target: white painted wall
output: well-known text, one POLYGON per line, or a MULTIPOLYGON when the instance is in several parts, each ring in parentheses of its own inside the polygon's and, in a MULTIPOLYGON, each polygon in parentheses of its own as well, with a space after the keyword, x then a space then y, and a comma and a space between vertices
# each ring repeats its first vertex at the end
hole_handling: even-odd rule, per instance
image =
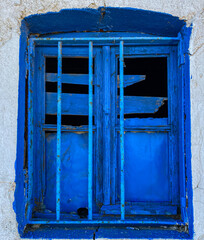
POLYGON ((17 115, 18 101, 19 52, 19 40, 21 20, 27 15, 39 13, 45 13, 51 11, 58 11, 64 8, 97 8, 100 6, 125 7, 130 7, 169 13, 182 19, 186 19, 188 24, 193 24, 193 31, 191 37, 190 47, 191 77, 191 122, 192 136, 191 140, 192 148, 192 164, 193 186, 194 224, 195 234, 194 239, 200 240, 204 240, 204 0, 111 0, 107 1, 103 0, 33 0, 0 0, 0 239, 5 240, 15 240, 19 239, 15 217, 12 205, 14 199, 15 181, 15 174, 14 165, 16 158, 17 115))

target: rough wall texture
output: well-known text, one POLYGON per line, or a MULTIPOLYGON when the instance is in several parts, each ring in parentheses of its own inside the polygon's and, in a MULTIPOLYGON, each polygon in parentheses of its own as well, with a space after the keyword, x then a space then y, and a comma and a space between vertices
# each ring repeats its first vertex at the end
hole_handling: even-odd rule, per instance
POLYGON ((191 91, 191 127, 192 133, 191 137, 192 163, 193 189, 194 223, 194 228, 195 232, 194 239, 204 240, 204 130, 203 126, 204 112, 204 30, 204 0, 146 0, 140 1, 132 0, 116 0, 105 1, 99 0, 77 0, 73 1, 63 0, 1 0, 0 3, 0 166, 0 239, 10 240, 19 239, 13 206, 14 194, 15 186, 14 182, 15 178, 15 170, 14 166, 16 157, 16 148, 18 96, 19 56, 19 40, 21 19, 31 14, 42 13, 53 11, 58 11, 65 8, 97 8, 100 6, 125 7, 131 7, 168 13, 183 19, 187 20, 187 24, 193 24, 193 31, 191 36, 190 51, 191 91))

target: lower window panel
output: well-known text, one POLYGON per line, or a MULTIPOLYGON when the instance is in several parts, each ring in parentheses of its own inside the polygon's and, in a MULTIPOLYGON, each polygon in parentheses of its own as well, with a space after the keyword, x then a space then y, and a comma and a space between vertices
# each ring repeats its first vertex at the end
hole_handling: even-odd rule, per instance
MULTIPOLYGON (((87 208, 88 204, 88 141, 88 134, 83 132, 75 133, 63 132, 61 136, 62 145, 61 150, 61 212, 66 213, 74 212, 77 213, 78 208, 87 208)), ((45 187, 44 208, 54 213, 56 209, 56 151, 57 133, 46 133, 45 142, 45 167, 46 165, 45 174, 45 187)))

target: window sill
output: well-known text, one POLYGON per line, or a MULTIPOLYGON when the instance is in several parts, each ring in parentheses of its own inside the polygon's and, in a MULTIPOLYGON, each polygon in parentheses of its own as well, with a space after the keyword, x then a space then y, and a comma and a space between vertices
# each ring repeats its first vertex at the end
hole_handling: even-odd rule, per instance
POLYGON ((21 238, 54 238, 58 239, 62 238, 67 239, 100 239, 104 238, 109 239, 144 239, 148 238, 155 239, 159 238, 168 239, 190 239, 191 237, 186 233, 182 227, 175 226, 169 227, 164 226, 162 227, 149 227, 151 226, 145 227, 143 226, 131 227, 74 227, 57 225, 40 225, 34 226, 35 225, 27 227, 25 232, 21 238))

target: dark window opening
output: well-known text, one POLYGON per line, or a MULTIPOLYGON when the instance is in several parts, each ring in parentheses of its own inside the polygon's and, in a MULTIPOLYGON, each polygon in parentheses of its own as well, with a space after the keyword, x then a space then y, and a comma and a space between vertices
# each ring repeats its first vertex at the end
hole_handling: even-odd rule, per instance
MULTIPOLYGON (((76 115, 62 115, 61 120, 61 124, 64 125, 79 126, 84 125, 88 125, 88 116, 76 115)), ((55 124, 56 126, 57 122, 57 115, 53 114, 46 114, 45 117, 45 124, 55 124)), ((94 116, 93 118, 93 124, 94 122, 94 116)))
MULTIPOLYGON (((128 104, 132 104, 134 107, 134 101, 139 101, 144 104, 144 113, 133 112, 130 114, 125 114, 124 118, 150 118, 148 117, 157 118, 167 118, 168 116, 167 83, 167 57, 158 57, 156 58, 124 58, 124 96, 132 96, 133 98, 132 103, 129 102, 128 104), (135 76, 135 81, 131 80, 127 85, 127 75, 135 76), (134 99, 135 96, 141 97, 141 99, 134 99), (148 104, 152 105, 152 109, 148 108, 148 104), (146 76, 142 79, 141 76, 146 76), (157 102, 157 97, 160 98, 157 102), (152 102, 150 101, 152 96, 152 102), (147 97, 143 99, 142 97, 147 97)), ((118 87, 118 95, 120 94, 120 90, 118 87)), ((119 60, 118 62, 118 70, 119 68, 119 60)), ((127 107, 125 101, 125 108, 127 107)), ((118 72, 119 75, 119 69, 118 72)))
MULTIPOLYGON (((72 84, 62 83, 62 93, 69 93, 84 94, 88 94, 88 85, 72 84)), ((46 82, 46 92, 57 92, 57 82, 46 82)))
MULTIPOLYGON (((155 58, 124 58, 124 64, 125 62, 124 71, 124 75, 146 75, 146 76, 145 80, 135 83, 124 88, 124 95, 127 96, 148 96, 163 97, 167 97, 167 58, 165 57, 159 57, 155 58)), ((119 75, 119 71, 118 69, 118 73, 119 75)), ((118 63, 119 65, 119 60, 118 63)))
MULTIPOLYGON (((62 58, 62 73, 67 74, 88 74, 89 64, 89 59, 85 57, 72 57, 68 58, 62 58)), ((56 57, 47 57, 46 60, 46 73, 57 73, 57 62, 58 62, 56 57)), ((93 66, 94 64, 94 57, 93 59, 93 66)), ((93 68, 94 70, 94 67, 93 68)))

